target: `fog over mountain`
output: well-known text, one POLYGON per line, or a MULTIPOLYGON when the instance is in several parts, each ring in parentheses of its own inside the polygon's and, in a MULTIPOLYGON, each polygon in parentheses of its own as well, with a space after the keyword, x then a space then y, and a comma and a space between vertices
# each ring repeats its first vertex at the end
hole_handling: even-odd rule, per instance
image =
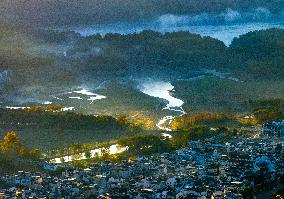
POLYGON ((283 27, 284 21, 284 1, 280 0, 179 0, 47 0, 43 1, 39 0, 2 0, 0 3, 0 21, 27 26, 34 28, 54 29, 62 31, 70 30, 75 31, 84 36, 99 33, 103 35, 110 33, 116 33, 127 34, 135 32, 140 32, 146 29, 149 29, 160 32, 187 31, 205 36, 210 36, 218 39, 229 45, 234 38, 251 31, 272 28, 279 28, 283 27))
POLYGON ((84 36, 86 36, 98 33, 104 35, 108 33, 114 33, 127 34, 135 32, 140 32, 143 30, 148 29, 160 32, 188 31, 205 36, 209 36, 223 41, 226 45, 230 45, 233 38, 251 31, 272 28, 281 28, 284 24, 284 12, 275 13, 264 7, 259 7, 249 10, 251 11, 239 11, 228 8, 221 12, 217 13, 213 13, 205 12, 197 14, 180 15, 172 14, 164 14, 153 18, 143 23, 136 23, 124 22, 108 24, 78 25, 74 25, 60 26, 59 30, 72 30, 77 32, 84 36))

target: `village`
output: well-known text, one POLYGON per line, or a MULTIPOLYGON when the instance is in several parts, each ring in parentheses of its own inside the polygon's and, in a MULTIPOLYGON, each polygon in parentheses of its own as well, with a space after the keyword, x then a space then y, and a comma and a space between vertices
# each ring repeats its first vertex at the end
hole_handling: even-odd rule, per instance
POLYGON ((284 199, 284 0, 41 0, 0 0, 0 199, 284 199))
POLYGON ((188 146, 170 153, 156 154, 152 156, 143 157, 139 157, 133 160, 125 160, 119 163, 102 162, 85 169, 68 169, 64 170, 58 175, 47 174, 49 170, 54 170, 64 165, 46 163, 44 166, 47 172, 45 173, 38 172, 34 173, 21 171, 13 175, 5 175, 1 176, 0 181, 5 184, 0 190, 0 198, 139 198, 174 198, 178 199, 185 198, 201 199, 212 198, 223 198, 234 199, 243 198, 244 191, 247 189, 250 194, 254 194, 251 190, 261 189, 262 185, 266 188, 271 188, 278 185, 279 180, 284 174, 284 143, 282 138, 278 136, 280 133, 267 134, 273 130, 278 130, 283 128, 275 128, 275 124, 281 127, 282 123, 273 123, 268 125, 264 125, 262 131, 256 133, 252 133, 252 136, 239 136, 226 142, 215 143, 216 138, 209 138, 202 141, 189 141, 188 146))

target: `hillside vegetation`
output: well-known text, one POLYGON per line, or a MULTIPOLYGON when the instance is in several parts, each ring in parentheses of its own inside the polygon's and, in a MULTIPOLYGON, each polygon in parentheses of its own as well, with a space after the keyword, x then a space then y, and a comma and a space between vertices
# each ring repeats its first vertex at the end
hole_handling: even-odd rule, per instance
MULTIPOLYGON (((106 80, 120 79, 147 78, 162 79, 174 82, 176 88, 175 95, 185 102, 184 108, 188 112, 221 111, 238 112, 246 111, 248 100, 274 99, 276 98, 283 99, 284 59, 284 29, 273 29, 250 32, 235 39, 228 48, 224 43, 215 39, 198 35, 183 31, 163 34, 149 30, 145 30, 139 33, 125 35, 110 33, 103 36, 98 34, 86 37, 82 37, 72 32, 65 32, 39 31, 2 24, 0 30, 1 39, 0 52, 1 61, 0 66, 0 74, 7 74, 7 77, 0 80, 1 101, 5 103, 25 103, 42 101, 57 92, 61 92, 83 85, 95 85, 106 80), (186 79, 201 74, 205 70, 215 70, 228 73, 232 77, 239 80, 219 78, 205 78, 193 81, 177 81, 177 79, 186 79)), ((125 112, 134 112, 141 111, 147 114, 156 114, 165 103, 141 93, 134 84, 127 82, 122 84, 115 81, 100 89, 100 93, 109 96, 105 99, 92 104, 79 101, 75 105, 66 100, 63 105, 78 107, 78 111, 90 114, 125 114, 125 112)))

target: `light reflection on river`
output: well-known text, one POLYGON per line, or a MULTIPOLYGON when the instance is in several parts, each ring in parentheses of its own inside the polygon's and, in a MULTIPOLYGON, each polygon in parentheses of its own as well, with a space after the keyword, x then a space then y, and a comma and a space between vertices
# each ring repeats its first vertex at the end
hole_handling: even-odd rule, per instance
POLYGON ((161 110, 168 110, 173 112, 173 114, 172 115, 168 115, 162 118, 156 125, 160 130, 171 131, 173 130, 170 127, 171 124, 175 117, 174 115, 177 115, 177 113, 180 115, 186 114, 182 107, 184 103, 181 99, 176 98, 171 95, 170 92, 174 90, 174 86, 169 82, 159 81, 153 80, 149 80, 142 82, 139 86, 139 90, 145 94, 146 94, 153 97, 157 97, 162 99, 167 100, 167 105, 161 110))
MULTIPOLYGON (((87 159, 85 153, 81 153, 73 155, 69 155, 62 157, 55 158, 51 160, 50 161, 50 162, 55 163, 63 163, 62 160, 64 160, 64 162, 71 162, 75 160, 83 160, 87 159)), ((110 155, 121 153, 128 149, 126 148, 128 147, 121 147, 118 145, 111 145, 107 150, 110 155)), ((103 154, 103 150, 102 148, 98 148, 90 151, 90 158, 93 158, 97 156, 101 156, 103 154)))

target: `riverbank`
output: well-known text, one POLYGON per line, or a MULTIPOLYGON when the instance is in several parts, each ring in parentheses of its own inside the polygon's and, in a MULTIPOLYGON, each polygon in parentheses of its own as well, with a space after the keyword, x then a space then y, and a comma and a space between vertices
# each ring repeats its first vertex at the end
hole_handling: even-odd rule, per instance
POLYGON ((173 114, 171 115, 167 115, 160 119, 156 126, 158 129, 168 131, 173 131, 170 127, 172 122, 176 116, 178 116, 182 115, 186 113, 182 107, 184 103, 181 99, 176 98, 171 95, 172 92, 174 92, 174 86, 169 82, 161 81, 157 81, 149 79, 139 85, 139 90, 145 94, 149 95, 150 96, 159 98, 163 99, 167 101, 167 103, 165 107, 163 107, 161 111, 166 110, 173 114))

